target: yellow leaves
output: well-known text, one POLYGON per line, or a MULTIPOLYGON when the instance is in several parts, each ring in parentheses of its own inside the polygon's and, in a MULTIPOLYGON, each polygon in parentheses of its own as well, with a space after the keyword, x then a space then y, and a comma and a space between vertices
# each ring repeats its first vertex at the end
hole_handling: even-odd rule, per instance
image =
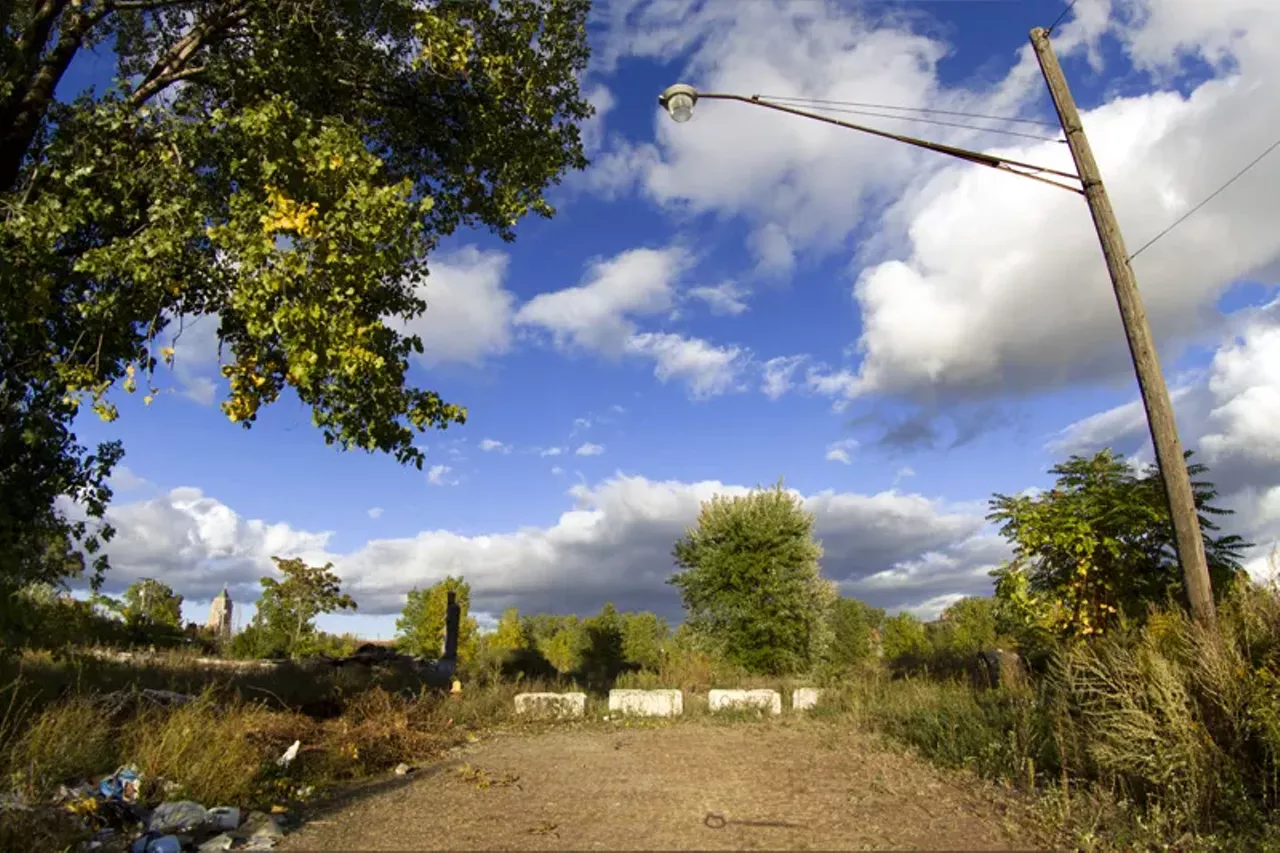
POLYGON ((267 185, 269 212, 260 217, 263 232, 268 235, 283 231, 292 231, 303 237, 310 237, 314 235, 314 227, 312 221, 320 211, 316 203, 301 203, 287 197, 279 189, 267 185))
POLYGON ((175 354, 175 349, 171 346, 167 346, 160 349, 160 354, 163 361, 168 365, 172 366, 175 354))
POLYGON ((332 155, 329 160, 329 168, 332 170, 336 170, 342 167, 345 159, 340 155, 332 155))

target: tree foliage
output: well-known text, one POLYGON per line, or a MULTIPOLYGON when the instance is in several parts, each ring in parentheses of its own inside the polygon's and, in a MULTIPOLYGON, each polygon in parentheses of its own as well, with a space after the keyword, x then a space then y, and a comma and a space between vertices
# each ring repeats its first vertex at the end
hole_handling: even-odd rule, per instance
POLYGON ((123 595, 123 616, 127 622, 146 622, 157 625, 166 625, 176 628, 182 627, 181 607, 184 597, 175 593, 171 587, 153 579, 143 579, 131 585, 123 595))
MULTIPOLYGON (((992 496, 989 519, 1001 523, 1001 533, 1014 545, 1015 559, 995 572, 1001 619, 1025 632, 1084 637, 1104 631, 1120 617, 1142 619, 1152 604, 1166 604, 1171 599, 1182 599, 1182 581, 1163 482, 1155 465, 1136 473, 1125 460, 1106 449, 1090 458, 1074 456, 1050 470, 1058 478, 1052 489, 1040 495, 992 496)), ((1204 465, 1188 464, 1215 596, 1224 594, 1242 571, 1239 557, 1249 545, 1236 535, 1209 535, 1218 528, 1212 518, 1230 512, 1211 505, 1218 493, 1211 483, 1197 479, 1207 471, 1204 465)))
POLYGON ((462 578, 449 576, 425 590, 415 588, 408 593, 406 603, 396 623, 397 646, 406 653, 434 659, 442 656, 446 629, 447 599, 449 591, 454 592, 460 611, 458 657, 460 663, 470 661, 475 656, 478 629, 476 620, 470 614, 470 586, 462 578))
POLYGON ((431 249, 460 227, 486 226, 508 240, 521 217, 554 213, 543 193, 568 170, 585 166, 578 124, 592 113, 576 82, 589 55, 584 28, 590 0, 334 0, 323 2, 228 0, 49 0, 0 4, 0 510, 0 570, 23 583, 40 578, 39 558, 49 540, 68 534, 94 548, 110 531, 66 522, 53 506, 59 495, 81 501, 90 518, 101 518, 119 445, 104 444, 92 455, 76 443, 71 420, 86 402, 105 420, 118 414, 112 388, 158 395, 157 367, 176 358, 170 333, 195 317, 215 324, 228 392, 221 411, 245 427, 288 389, 308 406, 327 443, 389 453, 402 463, 423 464, 415 433, 464 421, 465 410, 407 382, 409 360, 424 344, 398 330, 427 307, 417 291, 431 249), (109 45, 116 66, 107 85, 62 99, 68 69, 80 56, 109 45))
POLYGON ((742 497, 717 496, 704 503, 696 523, 674 547, 674 559, 681 569, 667 581, 680 590, 691 629, 714 641, 729 661, 755 672, 783 673, 802 670, 821 659, 830 644, 829 612, 836 595, 833 583, 822 578, 819 563, 823 551, 813 536, 813 515, 805 511, 800 500, 781 486, 755 491, 742 497))
POLYGON ((329 563, 322 566, 309 566, 300 558, 285 559, 272 557, 283 579, 264 577, 259 580, 263 589, 251 627, 251 633, 256 645, 255 657, 276 653, 295 656, 305 653, 307 640, 316 633, 315 619, 318 615, 357 608, 356 602, 341 590, 340 581, 329 563))
POLYGON ((874 654, 873 631, 878 631, 884 623, 885 613, 883 609, 872 607, 855 598, 839 597, 833 603, 830 617, 832 638, 829 654, 830 663, 840 670, 847 670, 868 663, 874 654))

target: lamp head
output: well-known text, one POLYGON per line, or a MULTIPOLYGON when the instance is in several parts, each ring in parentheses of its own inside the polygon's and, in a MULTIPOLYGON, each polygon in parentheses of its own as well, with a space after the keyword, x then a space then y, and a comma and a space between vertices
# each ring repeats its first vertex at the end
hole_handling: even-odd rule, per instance
POLYGON ((675 84, 664 91, 659 98, 659 104, 666 110, 673 120, 679 123, 687 122, 692 116, 694 106, 699 98, 695 88, 686 84, 675 84))

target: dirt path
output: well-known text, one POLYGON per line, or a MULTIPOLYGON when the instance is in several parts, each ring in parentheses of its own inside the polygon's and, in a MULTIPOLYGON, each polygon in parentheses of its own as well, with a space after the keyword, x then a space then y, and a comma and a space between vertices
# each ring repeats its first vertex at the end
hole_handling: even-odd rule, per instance
POLYGON ((352 802, 301 827, 278 850, 370 850, 809 849, 1026 850, 1039 848, 1029 833, 1014 826, 999 798, 975 785, 952 781, 924 763, 886 750, 867 737, 814 720, 786 725, 685 723, 649 728, 585 727, 495 738, 470 747, 457 762, 426 770, 406 784, 352 802), (708 826, 707 813, 719 813, 729 822, 720 828, 708 826), (770 826, 735 825, 734 820, 786 824, 770 826))

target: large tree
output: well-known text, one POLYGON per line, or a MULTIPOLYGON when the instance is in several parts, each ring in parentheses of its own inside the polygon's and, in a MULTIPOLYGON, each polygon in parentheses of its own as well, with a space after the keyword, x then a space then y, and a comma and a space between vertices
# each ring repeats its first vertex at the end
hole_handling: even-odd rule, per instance
POLYGON ((282 579, 267 577, 259 579, 263 590, 256 606, 256 611, 249 633, 257 655, 278 652, 295 656, 308 650, 307 643, 316 633, 315 617, 323 614, 357 609, 357 603, 341 589, 340 578, 332 571, 333 565, 309 566, 300 558, 285 559, 272 557, 282 579))
POLYGON ((401 615, 396 622, 397 646, 407 653, 435 659, 442 654, 446 629, 448 593, 452 591, 460 611, 458 650, 459 663, 466 663, 475 657, 478 629, 476 619, 469 615, 470 603, 470 586, 460 577, 449 576, 426 589, 415 588, 409 592, 401 615))
MULTIPOLYGON (((1001 523, 1001 532, 1014 546, 1014 559, 996 572, 998 617, 1011 628, 1078 636, 1100 633, 1122 616, 1141 619, 1150 605, 1185 599, 1167 501, 1158 469, 1151 465, 1138 472, 1124 459, 1106 449, 1089 458, 1074 456, 1049 471, 1058 478, 1053 488, 1039 495, 993 495, 989 519, 1001 523)), ((1212 535, 1218 528, 1212 518, 1230 513, 1211 504, 1217 495, 1214 485, 1201 479, 1193 479, 1193 489, 1215 596, 1224 594, 1241 572, 1240 555, 1250 545, 1236 535, 1212 535)), ((1199 463, 1187 465, 1192 478, 1198 478, 1208 470, 1199 463)))
POLYGON ((797 671, 818 663, 830 646, 829 611, 836 597, 834 584, 822 577, 819 563, 823 550, 813 535, 814 516, 803 508, 802 502, 780 484, 739 497, 716 496, 703 504, 696 523, 674 547, 674 559, 680 570, 667 581, 680 590, 691 630, 715 642, 728 659, 753 671, 775 673, 797 671))
POLYGON ((145 622, 177 628, 182 627, 182 617, 181 608, 183 597, 175 593, 171 587, 153 579, 143 579, 131 585, 125 592, 123 598, 123 617, 130 623, 145 622))
POLYGON ((586 0, 27 0, 0 3, 0 462, 0 566, 7 579, 37 579, 46 543, 66 535, 91 541, 98 527, 71 524, 54 506, 60 496, 72 497, 99 519, 110 494, 104 485, 120 447, 106 444, 92 454, 77 444, 70 425, 83 403, 108 420, 117 416, 110 389, 158 393, 153 370, 174 358, 171 332, 198 316, 215 325, 229 391, 221 411, 246 427, 288 388, 309 408, 327 443, 391 454, 402 463, 423 464, 415 433, 464 421, 465 410, 405 381, 410 357, 424 345, 396 330, 427 307, 416 289, 433 246, 462 226, 487 226, 507 240, 523 215, 554 213, 543 193, 569 170, 586 166, 577 124, 591 114, 577 83, 587 59, 586 0), (68 69, 90 51, 113 58, 114 73, 86 92, 69 91, 68 69))

